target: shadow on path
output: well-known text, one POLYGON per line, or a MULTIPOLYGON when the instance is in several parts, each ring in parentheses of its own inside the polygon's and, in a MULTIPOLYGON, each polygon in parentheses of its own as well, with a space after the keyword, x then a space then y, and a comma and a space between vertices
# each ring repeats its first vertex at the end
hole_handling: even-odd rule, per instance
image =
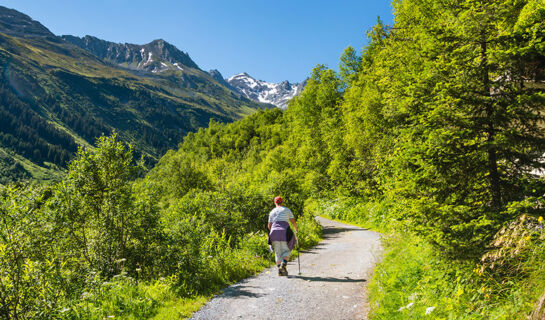
MULTIPOLYGON (((340 237, 340 234, 344 232, 361 231, 365 231, 368 229, 358 228, 346 228, 327 226, 323 228, 322 236, 323 235, 323 240, 328 239, 334 239, 340 237)), ((328 244, 321 242, 310 248, 305 250, 301 250, 300 253, 309 254, 316 254, 324 247, 328 244)))
POLYGON ((296 275, 298 276, 288 276, 288 278, 295 278, 309 281, 330 282, 365 282, 368 280, 364 279, 352 279, 348 277, 341 278, 325 277, 314 277, 302 276, 296 275))
POLYGON ((347 228, 335 227, 325 226, 327 227, 323 227, 323 232, 324 238, 328 238, 334 235, 345 232, 360 231, 366 231, 366 229, 360 228, 347 228))
POLYGON ((232 298, 258 298, 264 295, 260 294, 249 291, 248 288, 256 288, 253 286, 234 286, 228 288, 224 290, 222 295, 225 297, 232 298))
POLYGON ((302 254, 318 254, 321 249, 323 249, 324 246, 325 248, 325 244, 322 242, 321 242, 316 245, 308 249, 304 250, 302 250, 298 251, 302 254))

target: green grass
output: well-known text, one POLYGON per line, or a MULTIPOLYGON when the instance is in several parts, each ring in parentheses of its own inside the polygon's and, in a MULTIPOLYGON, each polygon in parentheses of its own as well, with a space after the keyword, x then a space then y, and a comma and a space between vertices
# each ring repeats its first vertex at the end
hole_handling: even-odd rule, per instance
POLYGON ((329 200, 317 204, 320 215, 333 220, 379 231, 384 235, 383 244, 385 251, 383 259, 376 267, 368 287, 371 310, 369 316, 370 320, 411 319, 526 319, 535 307, 536 303, 545 292, 545 244, 542 239, 535 239, 531 251, 518 265, 517 274, 501 277, 497 276, 494 270, 481 272, 480 265, 466 261, 449 260, 441 255, 436 248, 416 235, 403 229, 403 225, 396 221, 381 220, 387 210, 396 209, 394 204, 367 203, 346 199, 329 200))
POLYGON ((189 298, 174 298, 171 300, 167 301, 157 310, 157 314, 150 319, 154 320, 184 319, 187 319, 191 317, 193 313, 197 311, 201 308, 210 300, 211 296, 197 296, 189 298))
POLYGON ((19 164, 32 176, 33 180, 40 181, 38 182, 56 181, 60 180, 64 174, 64 172, 54 165, 47 163, 42 167, 19 155, 7 151, 0 147, 0 157, 8 157, 12 159, 19 164))

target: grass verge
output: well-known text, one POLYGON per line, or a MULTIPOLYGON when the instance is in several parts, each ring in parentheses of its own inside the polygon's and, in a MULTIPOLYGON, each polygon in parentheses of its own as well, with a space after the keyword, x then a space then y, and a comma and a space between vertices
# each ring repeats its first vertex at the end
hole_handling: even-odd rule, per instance
POLYGON ((333 220, 379 231, 384 234, 383 243, 385 253, 382 261, 376 267, 368 287, 371 310, 368 319, 450 319, 527 319, 536 307, 536 302, 545 296, 545 245, 542 239, 532 239, 532 251, 517 266, 518 273, 499 277, 498 270, 483 271, 480 265, 474 262, 449 260, 437 252, 436 248, 416 235, 404 229, 400 222, 383 219, 392 205, 376 203, 358 203, 351 199, 323 201, 316 205, 320 215, 333 220))

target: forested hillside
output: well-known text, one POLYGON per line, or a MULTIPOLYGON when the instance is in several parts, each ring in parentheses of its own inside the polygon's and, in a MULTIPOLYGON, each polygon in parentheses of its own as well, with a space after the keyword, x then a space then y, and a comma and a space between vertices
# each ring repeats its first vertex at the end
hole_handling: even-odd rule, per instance
POLYGON ((371 319, 422 319, 426 314, 438 319, 539 319, 543 317, 545 250, 543 226, 545 184, 541 176, 545 150, 544 129, 545 5, 541 0, 501 1, 440 1, 402 0, 394 2, 395 22, 391 27, 379 22, 368 34, 369 42, 361 54, 349 46, 341 57, 338 73, 324 66, 315 67, 303 93, 292 100, 287 110, 264 110, 228 125, 211 121, 206 129, 186 135, 178 150, 169 151, 150 172, 132 164, 131 152, 114 137, 100 139, 96 151, 80 151, 64 180, 53 186, 13 186, 2 189, 0 241, 0 314, 5 318, 98 318, 110 316, 133 318, 166 317, 189 296, 195 299, 257 270, 266 263, 265 222, 273 196, 282 195, 301 223, 301 240, 307 246, 316 243, 320 231, 311 216, 318 213, 383 230, 387 251, 370 284, 371 319))
POLYGON ((120 66, 108 57, 93 55, 53 34, 47 28, 22 13, 0 6, 0 64, 2 71, 0 78, 0 169, 4 174, 0 179, 0 184, 26 177, 43 180, 58 176, 58 172, 66 169, 67 161, 73 158, 78 146, 91 147, 97 137, 117 132, 120 139, 132 145, 137 157, 143 156, 150 165, 169 149, 175 148, 185 134, 207 125, 210 119, 222 122, 231 122, 262 108, 270 108, 270 105, 259 104, 242 97, 219 83, 195 64, 188 55, 163 40, 157 40, 143 46, 114 44, 94 38, 101 44, 129 48, 141 56, 140 48, 150 51, 140 63, 144 69, 134 70, 132 65, 120 66))

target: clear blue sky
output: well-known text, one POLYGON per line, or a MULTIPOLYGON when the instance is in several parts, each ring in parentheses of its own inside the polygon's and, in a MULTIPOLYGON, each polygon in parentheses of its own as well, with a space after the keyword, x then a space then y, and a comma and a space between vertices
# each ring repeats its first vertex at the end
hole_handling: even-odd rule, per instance
POLYGON ((188 53, 203 70, 218 69, 226 78, 241 72, 246 72, 258 79, 274 82, 285 80, 296 83, 307 77, 316 64, 324 64, 337 70, 339 56, 348 45, 360 50, 366 42, 365 31, 375 24, 378 15, 385 23, 391 23, 392 19, 390 0, 220 0, 48 0, 0 0, 0 5, 18 10, 39 21, 57 35, 68 34, 79 36, 92 35, 109 41, 142 44, 162 38, 188 53))

